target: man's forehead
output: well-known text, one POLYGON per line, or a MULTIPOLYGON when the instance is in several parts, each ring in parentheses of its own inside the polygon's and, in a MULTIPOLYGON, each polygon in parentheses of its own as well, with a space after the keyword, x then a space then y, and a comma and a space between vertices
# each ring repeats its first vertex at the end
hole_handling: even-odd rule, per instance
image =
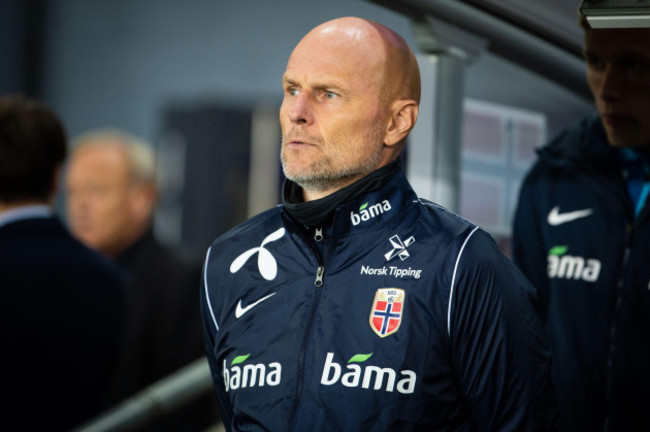
POLYGON ((380 55, 385 42, 377 30, 364 20, 358 19, 339 19, 324 24, 315 28, 302 38, 293 51, 292 56, 297 53, 303 54, 313 52, 321 56, 330 55, 345 59, 347 57, 355 59, 380 55))
POLYGON ((376 56, 364 56, 363 51, 344 46, 325 46, 321 49, 316 49, 312 46, 304 45, 295 50, 288 61, 283 80, 289 80, 306 79, 320 81, 339 81, 341 85, 347 80, 359 75, 365 75, 367 79, 369 75, 373 75, 373 71, 379 72, 381 64, 376 56))
POLYGON ((358 75, 353 73, 344 73, 340 71, 335 72, 316 69, 314 70, 307 70, 291 68, 287 68, 282 78, 283 86, 290 87, 302 87, 316 89, 321 89, 338 92, 342 92, 346 93, 355 87, 354 83, 358 75))
POLYGON ((612 29, 602 30, 589 30, 585 36, 585 46, 587 50, 594 51, 600 51, 623 52, 644 51, 650 53, 650 29, 612 29))
POLYGON ((71 161, 78 160, 86 161, 90 160, 95 161, 107 161, 125 163, 126 156, 122 148, 111 143, 102 142, 98 141, 99 142, 89 142, 85 145, 81 146, 73 151, 71 157, 71 161))

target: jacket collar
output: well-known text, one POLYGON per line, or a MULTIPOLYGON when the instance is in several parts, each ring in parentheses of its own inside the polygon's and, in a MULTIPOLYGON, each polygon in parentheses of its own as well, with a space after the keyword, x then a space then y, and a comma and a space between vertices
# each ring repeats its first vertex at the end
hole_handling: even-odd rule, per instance
POLYGON ((566 130, 547 145, 538 151, 540 158, 553 166, 570 170, 581 169, 611 170, 617 166, 611 162, 617 158, 617 150, 607 140, 606 134, 598 115, 594 114, 583 119, 574 127, 566 130))
POLYGON ((389 182, 402 167, 399 159, 374 171, 361 179, 327 196, 320 199, 306 202, 302 200, 302 189, 295 183, 287 179, 284 183, 282 196, 285 209, 294 221, 301 225, 309 227, 317 227, 327 225, 331 222, 336 209, 342 205, 373 191, 379 189, 389 182))
POLYGON ((51 206, 44 204, 40 205, 28 205, 14 208, 0 213, 0 226, 6 225, 13 222, 29 219, 38 218, 49 218, 53 216, 53 210, 51 206))

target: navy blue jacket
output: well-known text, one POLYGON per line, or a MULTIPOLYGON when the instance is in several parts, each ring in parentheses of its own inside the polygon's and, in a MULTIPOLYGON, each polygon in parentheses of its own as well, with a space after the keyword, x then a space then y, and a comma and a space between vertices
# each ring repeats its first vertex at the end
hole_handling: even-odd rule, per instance
POLYGON ((608 144, 602 126, 596 117, 590 117, 564 132, 539 152, 539 159, 526 178, 522 188, 514 225, 514 260, 538 290, 553 353, 553 374, 557 391, 563 431, 650 431, 650 263, 650 207, 646 207, 636 219, 616 157, 616 150, 608 144))
POLYGON ((120 273, 109 262, 74 239, 55 217, 25 219, 9 223, 0 227, 0 397, 2 401, 0 429, 10 431, 67 431, 99 414, 108 407, 105 399, 116 365, 120 336, 124 317, 125 301, 124 283, 120 273))
POLYGON ((337 208, 330 226, 315 232, 296 226, 282 205, 256 216, 217 239, 209 249, 204 267, 202 302, 207 352, 224 422, 229 431, 315 431, 547 431, 554 430, 555 406, 550 379, 549 353, 540 318, 535 309, 533 287, 497 249, 491 237, 467 221, 438 206, 419 200, 400 171, 384 186, 337 208))

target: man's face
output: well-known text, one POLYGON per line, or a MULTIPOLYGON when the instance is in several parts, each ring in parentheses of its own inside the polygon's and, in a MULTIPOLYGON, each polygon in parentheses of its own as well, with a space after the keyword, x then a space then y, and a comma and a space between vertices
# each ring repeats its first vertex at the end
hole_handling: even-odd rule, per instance
POLYGON ((307 189, 328 193, 346 185, 377 168, 381 159, 386 121, 386 105, 380 101, 380 94, 383 72, 377 58, 382 56, 372 52, 360 53, 354 48, 317 37, 303 40, 291 55, 283 78, 284 98, 280 111, 280 119, 283 133, 282 160, 285 175, 307 189))
POLYGON ((70 161, 66 175, 67 214, 72 234, 86 245, 111 257, 119 253, 125 246, 125 235, 131 231, 130 227, 133 223, 131 208, 134 191, 125 155, 118 148, 94 147, 87 147, 79 150, 70 161))
POLYGON ((584 53, 588 68, 587 73, 588 83, 592 92, 609 141, 614 146, 638 148, 650 150, 650 29, 613 29, 611 30, 591 30, 586 32, 584 53))

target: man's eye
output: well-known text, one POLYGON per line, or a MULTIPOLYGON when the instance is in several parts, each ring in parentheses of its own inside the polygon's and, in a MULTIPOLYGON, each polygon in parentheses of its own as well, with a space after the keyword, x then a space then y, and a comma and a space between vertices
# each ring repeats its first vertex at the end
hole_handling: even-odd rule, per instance
POLYGON ((603 63, 600 58, 599 58, 595 56, 587 56, 586 60, 589 66, 596 69, 600 69, 604 66, 603 63))
POLYGON ((331 99, 336 98, 338 95, 336 93, 327 91, 329 92, 325 92, 325 94, 326 98, 331 99))
POLYGON ((630 58, 631 59, 626 59, 621 62, 621 65, 628 70, 638 72, 644 72, 648 70, 648 64, 643 61, 638 59, 630 58))
POLYGON ((289 95, 294 96, 298 95, 299 93, 299 91, 298 90, 294 88, 291 88, 287 91, 289 95))

